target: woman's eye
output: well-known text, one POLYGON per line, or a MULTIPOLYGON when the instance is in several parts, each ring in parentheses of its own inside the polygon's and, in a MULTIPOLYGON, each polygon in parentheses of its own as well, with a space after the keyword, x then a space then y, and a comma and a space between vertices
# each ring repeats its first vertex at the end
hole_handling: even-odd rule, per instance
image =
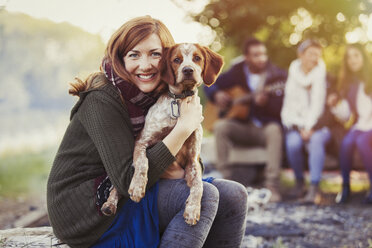
POLYGON ((137 58, 140 56, 138 54, 134 53, 130 54, 129 53, 128 57, 133 58, 137 58))
POLYGON ((173 61, 178 64, 182 63, 181 62, 180 58, 175 58, 173 61))
POLYGON ((197 54, 194 58, 194 62, 195 61, 197 62, 201 60, 201 56, 200 58, 197 54))
POLYGON ((154 57, 161 57, 161 53, 159 52, 153 52, 152 55, 154 57))

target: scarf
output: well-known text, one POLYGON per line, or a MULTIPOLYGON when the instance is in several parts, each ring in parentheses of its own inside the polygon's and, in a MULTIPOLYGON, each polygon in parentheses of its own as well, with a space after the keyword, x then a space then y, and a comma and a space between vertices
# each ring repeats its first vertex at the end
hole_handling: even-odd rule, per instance
POLYGON ((140 90, 136 85, 125 80, 118 76, 113 70, 111 61, 109 58, 105 57, 102 62, 102 68, 104 73, 106 77, 118 90, 124 100, 129 112, 130 119, 133 129, 134 133, 134 137, 136 138, 144 126, 145 121, 145 117, 149 109, 157 100, 161 93, 145 93, 140 90))
POLYGON ((326 73, 326 67, 324 61, 320 59, 317 65, 307 74, 304 73, 301 68, 301 63, 300 59, 297 59, 292 62, 289 69, 289 73, 294 81, 299 85, 300 85, 305 88, 310 89, 315 81, 317 81, 320 75, 325 77, 326 73))

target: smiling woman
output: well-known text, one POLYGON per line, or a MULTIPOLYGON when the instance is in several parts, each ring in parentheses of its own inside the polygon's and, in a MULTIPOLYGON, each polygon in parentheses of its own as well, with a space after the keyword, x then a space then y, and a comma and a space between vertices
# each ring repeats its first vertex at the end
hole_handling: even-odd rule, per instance
POLYGON ((128 72, 130 76, 131 81, 143 92, 148 93, 152 91, 159 85, 160 81, 160 73, 158 69, 162 53, 162 46, 161 41, 158 35, 152 34, 147 38, 139 43, 124 56, 124 60, 125 68, 128 72))
POLYGON ((57 237, 72 247, 181 247, 217 247, 217 243, 226 244, 230 247, 239 247, 244 234, 247 192, 243 186, 234 182, 216 179, 209 183, 203 183, 203 196, 201 202, 200 222, 193 226, 188 225, 184 220, 185 203, 190 191, 184 178, 185 171, 175 160, 180 148, 203 120, 200 99, 196 94, 180 111, 182 118, 178 118, 174 127, 169 133, 146 150, 149 165, 147 173, 147 185, 145 197, 138 203, 131 202, 128 191, 134 173, 133 160, 134 144, 145 123, 145 118, 150 108, 166 89, 166 85, 161 81, 160 62, 163 50, 175 44, 170 32, 162 22, 149 16, 145 16, 132 19, 121 26, 112 36, 107 46, 101 68, 101 72, 91 74, 87 80, 73 84, 70 93, 80 97, 72 111, 71 120, 56 156, 49 176, 47 188, 47 203, 50 222, 57 237), (112 185, 122 197, 119 201, 116 215, 104 216, 101 212, 101 208, 112 185), (170 177, 162 176, 169 170, 180 173, 169 173, 170 177))

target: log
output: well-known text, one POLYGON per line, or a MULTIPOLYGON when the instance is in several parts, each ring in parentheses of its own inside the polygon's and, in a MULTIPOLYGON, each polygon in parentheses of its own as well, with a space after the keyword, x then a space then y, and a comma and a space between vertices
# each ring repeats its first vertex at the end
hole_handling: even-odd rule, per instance
POLYGON ((55 236, 51 227, 36 227, 32 228, 16 228, 4 230, 0 230, 0 247, 29 247, 48 248, 52 247, 65 248, 69 248, 69 246, 59 241, 55 236))

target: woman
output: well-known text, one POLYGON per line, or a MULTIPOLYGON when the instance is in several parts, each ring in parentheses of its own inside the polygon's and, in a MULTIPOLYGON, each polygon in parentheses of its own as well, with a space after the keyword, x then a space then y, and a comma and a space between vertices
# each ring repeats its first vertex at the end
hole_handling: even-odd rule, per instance
POLYGON ((326 97, 326 70, 324 62, 321 60, 322 48, 320 44, 314 40, 305 40, 298 48, 298 59, 292 62, 289 69, 289 74, 287 79, 283 106, 281 114, 283 124, 286 130, 286 149, 287 155, 290 165, 294 171, 296 181, 296 185, 292 193, 294 197, 298 198, 303 197, 305 192, 303 170, 305 163, 304 147, 307 147, 309 156, 308 161, 310 175, 310 187, 305 197, 300 200, 300 202, 307 203, 316 203, 319 193, 319 184, 324 163, 325 157, 325 147, 331 138, 330 131, 325 127, 315 127, 324 110, 326 97))
POLYGON ((184 180, 184 170, 175 161, 175 156, 184 142, 202 121, 202 109, 199 97, 193 96, 190 102, 181 105, 181 116, 173 130, 163 140, 147 150, 147 156, 149 160, 148 187, 145 197, 137 204, 129 200, 128 190, 134 171, 132 160, 135 138, 144 126, 144 118, 149 108, 163 91, 165 87, 161 80, 159 65, 163 49, 173 45, 174 41, 168 29, 158 20, 145 16, 130 20, 115 32, 108 43, 102 65, 102 72, 91 74, 85 82, 79 81, 72 85, 71 93, 80 97, 71 114, 71 120, 57 154, 48 180, 47 193, 47 202, 50 222, 57 237, 72 247, 179 247, 182 243, 182 247, 225 247, 239 247, 244 233, 247 194, 243 186, 234 182, 215 179, 210 183, 204 182, 204 188, 200 221, 194 226, 187 225, 182 216, 189 189, 184 180), (101 199, 105 197, 107 182, 112 183, 123 197, 119 202, 116 215, 111 217, 103 216, 100 211, 101 199))
POLYGON ((347 202, 350 196, 350 173, 352 166, 352 162, 355 149, 357 149, 360 154, 369 176, 370 186, 370 190, 363 202, 372 204, 372 97, 372 78, 370 74, 371 65, 361 44, 349 44, 346 48, 342 67, 340 71, 339 84, 339 90, 340 94, 339 98, 336 94, 330 95, 327 102, 331 107, 332 112, 340 119, 345 121, 351 118, 354 123, 343 139, 340 150, 340 164, 343 182, 342 187, 342 191, 336 196, 336 203, 343 203, 347 202))

